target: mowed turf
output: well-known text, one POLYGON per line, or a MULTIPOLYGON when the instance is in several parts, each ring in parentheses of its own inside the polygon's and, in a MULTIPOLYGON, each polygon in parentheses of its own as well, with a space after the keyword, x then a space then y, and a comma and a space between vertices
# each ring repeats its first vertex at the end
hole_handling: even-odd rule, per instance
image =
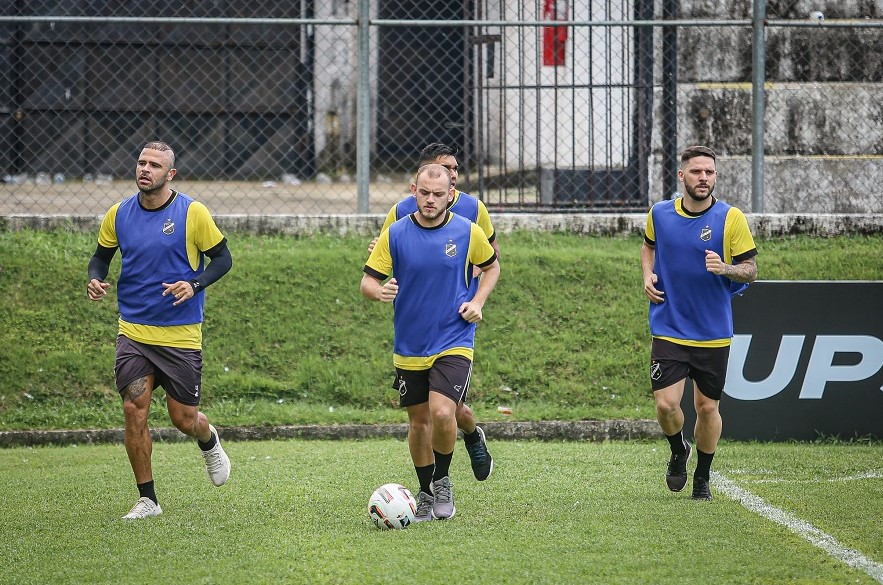
POLYGON ((804 537, 749 510, 716 489, 713 502, 692 502, 688 492, 668 493, 662 480, 668 451, 666 442, 501 442, 488 438, 497 466, 488 482, 473 479, 461 440, 457 445, 452 472, 457 510, 453 520, 419 524, 403 531, 381 532, 369 522, 365 506, 374 487, 394 481, 416 488, 404 440, 225 442, 234 465, 231 480, 220 489, 210 485, 194 443, 155 443, 154 472, 164 515, 141 521, 120 520, 138 496, 122 445, 0 449, 0 583, 410 583, 875 583, 874 567, 883 567, 883 545, 878 524, 883 515, 883 449, 879 443, 760 444, 724 442, 713 466, 722 477, 818 529, 871 564, 871 570, 850 567, 804 537))
MULTIPOLYGON (((262 425, 402 422, 393 387, 391 306, 366 300, 358 293, 369 237, 312 236, 296 238, 262 237, 229 233, 234 262, 232 271, 208 291, 204 332, 203 405, 213 410, 218 425, 262 425)), ((654 419, 655 414, 647 377, 650 343, 639 259, 641 237, 616 238, 520 232, 501 235, 502 276, 486 306, 476 336, 476 360, 468 396, 481 420, 496 420, 498 405, 513 408, 512 420, 654 419)), ((116 292, 120 255, 116 255, 110 272, 111 293, 99 304, 86 299, 86 267, 95 247, 95 234, 0 231, 0 236, 0 378, 0 429, 119 428, 123 421, 113 377, 114 340, 118 330, 116 292)), ((835 279, 840 280, 883 280, 881 236, 824 238, 802 237, 758 240, 760 278, 767 280, 835 279)), ((152 408, 151 425, 167 425, 164 408, 152 408)))

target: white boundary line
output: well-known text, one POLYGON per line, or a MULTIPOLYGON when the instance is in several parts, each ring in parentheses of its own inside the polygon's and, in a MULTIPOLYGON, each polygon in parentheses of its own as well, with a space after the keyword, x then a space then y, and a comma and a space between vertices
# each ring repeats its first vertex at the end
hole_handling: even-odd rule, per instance
POLYGON ((712 472, 712 478, 714 486, 726 495, 747 509, 787 528, 810 543, 850 566, 865 572, 879 583, 883 584, 883 564, 877 562, 864 556, 861 552, 844 546, 831 536, 815 527, 809 523, 794 516, 788 512, 773 506, 761 498, 742 488, 718 472, 712 472))
POLYGON ((883 478, 883 473, 873 472, 868 472, 861 474, 841 477, 805 479, 784 479, 780 478, 776 479, 746 479, 742 483, 759 484, 810 484, 833 483, 839 483, 872 479, 879 479, 883 478))

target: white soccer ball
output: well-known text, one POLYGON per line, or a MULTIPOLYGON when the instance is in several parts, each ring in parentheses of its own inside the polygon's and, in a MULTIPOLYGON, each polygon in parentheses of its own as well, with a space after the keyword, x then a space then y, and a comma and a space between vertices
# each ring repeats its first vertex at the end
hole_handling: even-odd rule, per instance
POLYGON ((809 16, 810 20, 812 20, 818 23, 819 23, 825 19, 824 14, 820 11, 812 11, 809 16))
POLYGON ((368 514, 373 523, 382 530, 407 528, 414 520, 416 512, 416 500, 409 490, 400 484, 390 483, 381 486, 372 493, 368 505, 368 514))

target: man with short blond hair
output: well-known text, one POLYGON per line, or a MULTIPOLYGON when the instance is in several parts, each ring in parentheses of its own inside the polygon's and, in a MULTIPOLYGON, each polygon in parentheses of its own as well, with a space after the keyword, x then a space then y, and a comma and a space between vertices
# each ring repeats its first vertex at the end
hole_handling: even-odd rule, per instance
POLYGON ((409 420, 409 449, 420 483, 416 520, 448 519, 456 513, 449 474, 457 433, 456 410, 468 391, 472 368, 476 324, 482 320, 482 310, 500 275, 499 261, 485 234, 478 225, 449 211, 448 206, 453 196, 453 185, 450 171, 438 163, 421 166, 411 188, 417 207, 416 211, 398 220, 382 232, 366 263, 360 287, 361 293, 368 299, 394 304, 394 335, 393 360, 396 372, 394 387, 399 391, 401 406, 407 409, 409 420), (471 271, 474 265, 482 271, 482 277, 474 282, 471 271))

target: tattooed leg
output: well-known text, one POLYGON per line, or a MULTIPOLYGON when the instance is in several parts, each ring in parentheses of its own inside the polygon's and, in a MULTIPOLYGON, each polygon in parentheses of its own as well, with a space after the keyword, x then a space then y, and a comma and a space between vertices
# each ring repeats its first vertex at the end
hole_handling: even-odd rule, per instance
POLYGON ((147 422, 154 380, 154 375, 148 375, 133 382, 126 387, 122 393, 123 407, 125 422, 125 446, 135 477, 136 483, 140 484, 153 480, 151 463, 152 447, 152 442, 147 422))

